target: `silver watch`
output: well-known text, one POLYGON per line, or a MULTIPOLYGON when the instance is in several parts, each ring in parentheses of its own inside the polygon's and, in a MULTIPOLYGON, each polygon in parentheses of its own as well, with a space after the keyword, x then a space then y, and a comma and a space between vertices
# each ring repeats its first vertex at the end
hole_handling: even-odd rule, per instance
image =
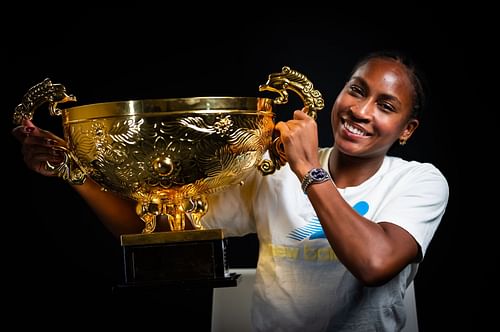
POLYGON ((307 194, 307 190, 308 188, 311 184, 320 183, 324 182, 330 179, 330 176, 328 172, 322 168, 313 168, 305 175, 302 181, 301 186, 304 193, 307 194))

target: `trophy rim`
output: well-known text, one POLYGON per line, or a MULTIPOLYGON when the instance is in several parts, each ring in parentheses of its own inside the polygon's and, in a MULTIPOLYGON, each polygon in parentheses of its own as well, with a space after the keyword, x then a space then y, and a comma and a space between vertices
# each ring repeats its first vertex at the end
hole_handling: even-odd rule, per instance
POLYGON ((198 97, 167 98, 147 99, 137 99, 113 101, 94 103, 75 106, 63 109, 66 121, 70 122, 85 119, 92 119, 122 116, 157 116, 181 114, 212 113, 235 113, 242 114, 273 113, 273 108, 274 100, 269 98, 257 97, 212 96, 202 96, 198 97))

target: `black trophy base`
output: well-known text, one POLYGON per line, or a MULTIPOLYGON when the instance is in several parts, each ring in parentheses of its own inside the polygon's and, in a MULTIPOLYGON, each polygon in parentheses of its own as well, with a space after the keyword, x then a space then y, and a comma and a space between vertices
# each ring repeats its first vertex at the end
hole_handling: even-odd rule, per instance
POLYGON ((143 327, 150 325, 157 326, 158 318, 167 329, 178 330, 180 325, 184 331, 212 331, 213 303, 213 287, 230 287, 237 286, 241 278, 241 274, 231 273, 229 277, 217 279, 174 281, 128 284, 117 285, 112 289, 116 301, 112 310, 120 310, 120 318, 124 318, 128 325, 138 323, 143 327))
POLYGON ((161 232, 146 234, 125 235, 120 238, 123 249, 125 268, 125 283, 114 287, 113 294, 122 313, 129 320, 133 317, 159 317, 172 326, 182 326, 191 331, 210 331, 212 323, 212 313, 213 289, 221 287, 237 287, 241 274, 229 273, 226 258, 226 242, 221 229, 209 230, 170 232, 161 232))
POLYGON ((125 283, 130 284, 159 282, 159 283, 214 280, 228 278, 229 274, 226 259, 226 243, 221 229, 213 229, 209 230, 193 230, 174 232, 162 232, 143 234, 122 235, 121 242, 123 248, 125 268, 125 283))

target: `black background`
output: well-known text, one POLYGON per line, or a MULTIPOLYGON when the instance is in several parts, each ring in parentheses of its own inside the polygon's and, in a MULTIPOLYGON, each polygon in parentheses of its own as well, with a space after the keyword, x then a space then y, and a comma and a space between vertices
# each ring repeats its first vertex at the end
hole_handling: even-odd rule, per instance
MULTIPOLYGON (((218 8, 214 7, 174 9, 146 8, 123 9, 55 8, 5 13, 11 23, 2 23, 6 53, 2 103, 4 143, 4 189, 8 197, 4 209, 2 269, 7 290, 12 291, 7 302, 12 311, 49 312, 39 323, 54 324, 53 312, 66 312, 83 303, 93 303, 81 314, 91 320, 105 301, 112 286, 122 279, 122 257, 119 242, 111 236, 71 188, 58 179, 41 177, 25 168, 18 144, 10 134, 12 112, 28 88, 48 77, 55 83, 63 83, 78 99, 78 104, 115 100, 199 96, 258 96, 258 84, 264 83, 268 75, 287 65, 305 74, 323 94, 327 106, 319 113, 320 143, 324 146, 331 145, 330 108, 356 60, 367 52, 386 48, 403 50, 415 57, 426 71, 431 93, 429 106, 416 133, 404 148, 395 150, 396 155, 434 164, 445 174, 450 186, 450 198, 447 211, 416 277, 415 285, 420 331, 439 331, 455 326, 462 327, 471 320, 481 325, 486 307, 480 297, 493 277, 484 266, 490 262, 482 255, 471 254, 471 242, 480 245, 468 225, 465 208, 461 201, 465 191, 461 177, 463 164, 457 151, 458 113, 463 110, 462 98, 467 86, 465 50, 469 48, 462 20, 443 21, 443 15, 432 11, 412 11, 415 17, 408 16, 408 10, 400 13, 351 11, 318 7, 307 10, 258 8, 255 3, 253 9, 218 8)), ((230 244, 230 262, 233 267, 254 265, 256 248, 253 236, 230 244)), ((35 123, 61 135, 61 119, 48 116, 48 111, 43 107, 35 113, 35 123)), ((285 109, 277 119, 286 119, 292 112, 285 109)))

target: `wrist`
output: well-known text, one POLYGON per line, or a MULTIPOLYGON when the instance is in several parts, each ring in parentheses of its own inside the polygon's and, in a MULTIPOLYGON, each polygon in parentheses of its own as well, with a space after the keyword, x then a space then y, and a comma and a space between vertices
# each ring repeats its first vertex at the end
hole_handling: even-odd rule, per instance
POLYGON ((301 184, 302 189, 305 194, 307 194, 307 192, 310 186, 316 184, 322 183, 331 179, 330 175, 329 174, 325 169, 321 168, 311 168, 305 175, 302 179, 301 184))

